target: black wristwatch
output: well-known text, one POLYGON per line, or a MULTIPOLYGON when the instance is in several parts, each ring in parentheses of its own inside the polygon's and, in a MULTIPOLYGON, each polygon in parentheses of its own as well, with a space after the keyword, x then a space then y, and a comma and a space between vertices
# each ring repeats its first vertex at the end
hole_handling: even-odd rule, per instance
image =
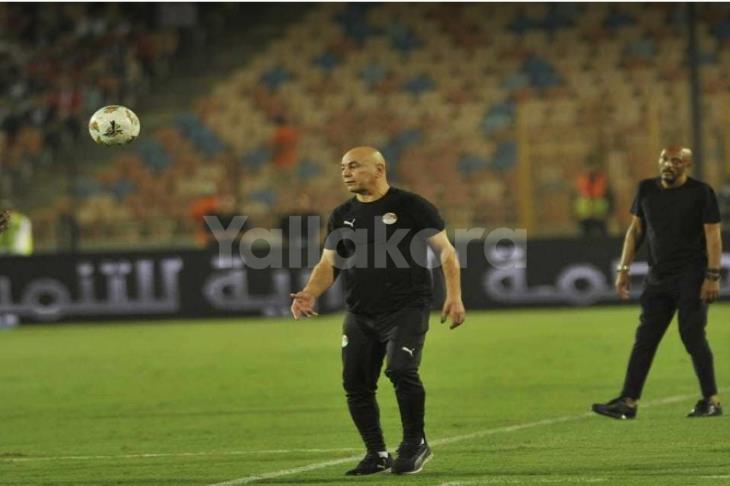
POLYGON ((721 277, 719 268, 707 268, 705 277, 707 280, 715 282, 720 280, 721 277))

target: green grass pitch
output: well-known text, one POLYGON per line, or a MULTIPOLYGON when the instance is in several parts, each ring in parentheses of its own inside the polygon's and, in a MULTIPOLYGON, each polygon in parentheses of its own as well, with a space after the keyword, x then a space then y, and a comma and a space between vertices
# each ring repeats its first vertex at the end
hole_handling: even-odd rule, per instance
MULTIPOLYGON (((465 326, 451 332, 433 315, 421 373, 427 389, 427 431, 435 456, 420 475, 401 477, 387 474, 353 479, 342 476, 361 454, 361 444, 348 415, 340 381, 340 315, 305 321, 260 319, 142 323, 28 326, 0 332, 0 484, 123 485, 253 484, 366 485, 591 484, 651 485, 730 484, 730 417, 685 419, 700 392, 674 322, 659 349, 636 421, 617 421, 587 414, 591 402, 611 399, 619 392, 638 315, 638 306, 580 309, 470 312, 465 326)), ((730 304, 713 305, 708 330, 720 386, 730 383, 730 304)), ((383 375, 379 393, 383 423, 389 448, 395 449, 400 439, 400 427, 391 384, 383 375)))

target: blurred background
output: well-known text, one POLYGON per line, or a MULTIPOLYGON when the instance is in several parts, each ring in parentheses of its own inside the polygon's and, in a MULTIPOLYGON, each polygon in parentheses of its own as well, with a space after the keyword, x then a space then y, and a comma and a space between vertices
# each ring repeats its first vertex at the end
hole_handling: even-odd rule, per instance
MULTIPOLYGON (((578 236, 587 231, 582 219, 602 220, 611 235, 623 232, 637 180, 654 175, 660 147, 671 142, 693 146, 688 7, 684 4, 115 4, 1 4, 0 141, 3 198, 31 218, 36 251, 199 246, 205 243, 198 224, 201 211, 219 211, 222 198, 230 197, 226 210, 248 215, 253 226, 274 227, 288 213, 326 213, 346 197, 337 168, 342 153, 351 146, 367 144, 380 148, 390 163, 393 183, 423 194, 440 208, 451 227, 526 227, 531 237, 578 236), (85 127, 92 112, 106 104, 125 104, 137 112, 143 124, 142 137, 130 146, 112 149, 94 146, 85 127), (581 208, 581 196, 608 200, 605 207, 581 208), (597 171, 592 182, 581 176, 597 171)), ((724 4, 695 4, 694 8, 701 116, 701 177, 720 191, 728 174, 729 115, 730 7, 724 4)))
POLYGON ((439 207, 450 228, 526 227, 530 241, 622 236, 638 180, 655 175, 659 149, 673 143, 693 147, 697 160, 694 174, 714 186, 727 213, 730 136, 730 7, 726 4, 579 4, 419 3, 237 4, 0 4, 0 122, 1 206, 15 208, 32 228, 32 252, 40 254, 143 250, 194 250, 209 245, 212 237, 201 221, 204 214, 249 216, 248 227, 280 228, 287 215, 317 214, 324 217, 348 196, 340 180, 339 161, 345 150, 356 145, 376 145, 389 162, 392 183, 423 195, 439 207), (97 147, 87 134, 88 117, 105 104, 124 104, 141 116, 142 134, 133 144, 119 148, 97 147))

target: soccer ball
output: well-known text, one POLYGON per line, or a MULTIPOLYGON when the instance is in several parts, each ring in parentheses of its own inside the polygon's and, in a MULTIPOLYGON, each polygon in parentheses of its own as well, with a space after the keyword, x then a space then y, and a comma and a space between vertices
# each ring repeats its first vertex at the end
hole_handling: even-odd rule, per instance
POLYGON ((140 129, 140 123, 136 114, 131 110, 123 106, 117 105, 110 105, 102 108, 94 113, 89 122, 89 132, 92 138, 96 143, 108 146, 126 144, 132 141, 139 135, 140 129))

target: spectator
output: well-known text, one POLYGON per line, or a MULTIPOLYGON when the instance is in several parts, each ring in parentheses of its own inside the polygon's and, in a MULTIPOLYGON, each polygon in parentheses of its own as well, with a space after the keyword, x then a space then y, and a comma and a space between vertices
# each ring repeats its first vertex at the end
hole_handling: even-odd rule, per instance
POLYGON ((273 156, 273 164, 276 168, 283 169, 289 168, 295 165, 297 161, 297 146, 299 137, 299 133, 297 129, 289 123, 285 117, 280 115, 275 118, 276 127, 271 144, 273 156))
POLYGON ((576 183, 578 195, 575 201, 575 213, 579 223, 581 232, 584 237, 607 237, 607 221, 612 210, 613 200, 608 183, 608 177, 598 163, 595 154, 589 158, 586 164, 586 170, 578 176, 576 183))
MULTIPOLYGON (((6 229, 0 235, 0 254, 15 255, 30 255, 33 249, 32 230, 32 226, 29 218, 17 210, 12 209, 5 214, 5 221, 6 229)), ((7 207, 9 205, 6 200, 2 206, 7 207)), ((4 226, 1 222, 0 226, 4 226)))
POLYGON ((191 203, 189 213, 194 229, 195 242, 200 247, 206 247, 209 243, 211 239, 211 235, 204 220, 204 215, 213 214, 218 211, 218 199, 214 194, 211 193, 198 197, 191 203))

